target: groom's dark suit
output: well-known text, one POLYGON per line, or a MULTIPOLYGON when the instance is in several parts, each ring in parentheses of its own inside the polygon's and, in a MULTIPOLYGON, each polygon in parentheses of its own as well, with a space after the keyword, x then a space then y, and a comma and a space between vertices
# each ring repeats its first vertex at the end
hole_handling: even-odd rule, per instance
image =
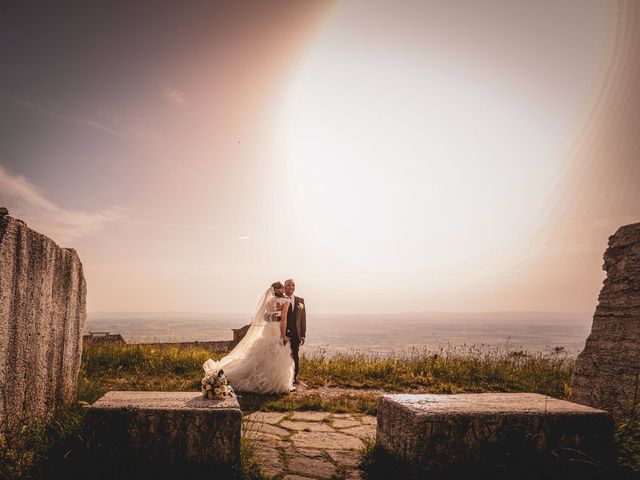
POLYGON ((286 334, 290 339, 291 355, 294 361, 295 368, 294 373, 294 380, 296 379, 299 368, 299 354, 300 338, 306 337, 306 309, 304 299, 296 296, 295 299, 295 306, 290 304, 287 316, 286 334))

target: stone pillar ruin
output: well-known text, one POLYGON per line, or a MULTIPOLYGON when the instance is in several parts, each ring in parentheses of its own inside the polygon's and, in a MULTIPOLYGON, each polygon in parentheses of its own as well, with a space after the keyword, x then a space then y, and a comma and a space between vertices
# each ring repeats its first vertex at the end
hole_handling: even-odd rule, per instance
POLYGON ((0 214, 0 432, 10 432, 26 422, 50 418, 55 409, 68 405, 75 398, 82 351, 81 333, 86 323, 86 283, 81 262, 74 249, 60 247, 50 238, 29 228, 25 222, 12 217, 4 209, 0 214))
POLYGON ((624 420, 634 413, 640 415, 640 230, 640 222, 620 227, 615 234, 609 237, 608 247, 604 255, 604 263, 603 268, 607 274, 598 298, 598 302, 593 319, 592 330, 585 343, 585 347, 577 358, 572 380, 571 401, 610 411, 616 421, 624 420))

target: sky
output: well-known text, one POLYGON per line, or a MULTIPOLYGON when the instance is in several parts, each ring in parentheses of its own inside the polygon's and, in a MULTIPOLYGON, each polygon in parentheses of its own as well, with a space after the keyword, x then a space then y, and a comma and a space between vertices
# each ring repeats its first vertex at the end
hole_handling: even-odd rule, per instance
POLYGON ((323 0, 296 1, 64 2, 5 1, 0 6, 0 206, 65 247, 77 249, 88 285, 87 308, 91 311, 129 311, 250 312, 264 289, 274 281, 293 277, 312 311, 320 313, 379 313, 437 311, 561 311, 592 314, 603 279, 602 256, 609 236, 621 225, 640 221, 640 143, 633 126, 640 120, 638 8, 632 0, 459 1, 323 0))

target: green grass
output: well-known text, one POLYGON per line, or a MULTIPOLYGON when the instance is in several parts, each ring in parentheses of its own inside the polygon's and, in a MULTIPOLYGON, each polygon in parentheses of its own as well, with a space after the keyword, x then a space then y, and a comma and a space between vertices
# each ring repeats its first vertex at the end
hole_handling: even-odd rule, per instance
MULTIPOLYGON (((242 394, 239 399, 243 410, 283 411, 312 410, 376 414, 377 390, 449 393, 499 391, 504 392, 536 392, 559 398, 567 398, 574 359, 559 350, 548 354, 499 349, 485 350, 471 346, 434 351, 414 350, 398 355, 387 356, 368 352, 354 351, 330 356, 325 351, 302 357, 299 378, 311 387, 318 387, 323 393, 315 391, 293 395, 264 395, 242 394)), ((160 347, 151 345, 93 344, 84 349, 78 384, 77 402, 92 403, 109 390, 197 391, 203 374, 202 365, 207 358, 220 358, 201 348, 160 347)), ((0 478, 29 478, 46 469, 64 471, 81 452, 83 444, 82 431, 83 409, 79 403, 58 414, 49 425, 30 425, 10 443, 0 441, 0 478)), ((640 472, 640 425, 635 421, 619 426, 616 435, 621 463, 640 472)), ((262 478, 259 467, 252 456, 252 446, 244 442, 243 447, 243 470, 246 478, 262 478)))
POLYGON ((617 425, 615 436, 616 444, 618 447, 618 462, 623 466, 635 471, 640 475, 640 420, 637 416, 617 425))
POLYGON ((241 457, 240 474, 242 480, 267 480, 268 478, 262 471, 260 463, 256 457, 256 445, 249 440, 243 438, 241 441, 241 452, 240 459, 241 457))
POLYGON ((303 358, 300 376, 311 386, 323 386, 390 390, 394 391, 417 390, 435 393, 483 392, 490 391, 513 392, 535 392, 562 398, 566 396, 575 359, 564 354, 527 353, 520 350, 493 349, 485 350, 473 347, 441 349, 437 352, 414 349, 400 356, 392 356, 357 351, 330 356, 323 352, 303 358))
MULTIPOLYGON (((561 398, 566 396, 574 363, 573 358, 563 354, 548 354, 499 349, 485 350, 474 347, 442 349, 436 352, 425 350, 413 350, 405 354, 391 356, 359 351, 330 355, 323 351, 302 357, 299 378, 312 387, 339 387, 364 390, 377 389, 396 391, 415 390, 438 393, 480 392, 491 391, 516 392, 524 391, 541 393, 561 398)), ((154 346, 116 344, 112 345, 92 345, 84 350, 78 398, 91 402, 109 389, 138 390, 198 390, 204 361, 212 356, 208 351, 196 348, 180 350, 176 347, 159 348, 154 346)), ((292 409, 284 402, 283 410, 292 409)))
POLYGON ((338 413, 352 413, 356 412, 375 415, 377 411, 377 395, 363 391, 362 393, 356 394, 343 393, 326 398, 317 393, 307 394, 303 396, 288 396, 274 395, 240 394, 238 400, 243 411, 279 411, 283 412, 294 411, 324 411, 338 413))
POLYGON ((84 408, 79 404, 75 404, 68 408, 57 412, 49 422, 35 422, 25 423, 18 432, 12 432, 11 436, 7 435, 4 442, 0 441, 0 478, 4 479, 23 478, 55 478, 51 471, 52 459, 58 468, 75 460, 73 450, 77 451, 78 442, 82 441, 82 430, 84 414, 84 408))
POLYGON ((79 377, 78 398, 91 403, 110 390, 149 390, 172 391, 198 390, 203 373, 202 364, 209 358, 218 358, 204 349, 198 348, 179 349, 178 347, 160 347, 148 345, 110 344, 93 344, 86 347, 83 351, 81 369, 79 377))

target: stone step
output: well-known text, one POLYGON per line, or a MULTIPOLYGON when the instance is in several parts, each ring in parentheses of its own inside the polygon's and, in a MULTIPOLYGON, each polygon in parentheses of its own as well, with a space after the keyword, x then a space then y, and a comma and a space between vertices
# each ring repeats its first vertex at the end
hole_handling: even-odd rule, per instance
POLYGON ((410 465, 413 472, 446 471, 468 468, 476 469, 481 465, 504 465, 515 462, 523 465, 529 462, 539 462, 540 456, 562 449, 574 449, 595 460, 606 462, 612 457, 613 421, 608 412, 534 393, 484 393, 450 395, 442 394, 412 395, 408 394, 384 395, 379 398, 376 442, 378 447, 392 456, 410 465))
POLYGON ((199 392, 168 392, 110 391, 92 405, 88 412, 86 424, 86 433, 89 452, 98 474, 105 478, 119 478, 123 475, 129 478, 152 477, 168 478, 173 475, 202 474, 209 476, 214 472, 231 474, 238 469, 240 462, 240 447, 242 415, 236 397, 230 397, 220 400, 204 400, 199 392))

